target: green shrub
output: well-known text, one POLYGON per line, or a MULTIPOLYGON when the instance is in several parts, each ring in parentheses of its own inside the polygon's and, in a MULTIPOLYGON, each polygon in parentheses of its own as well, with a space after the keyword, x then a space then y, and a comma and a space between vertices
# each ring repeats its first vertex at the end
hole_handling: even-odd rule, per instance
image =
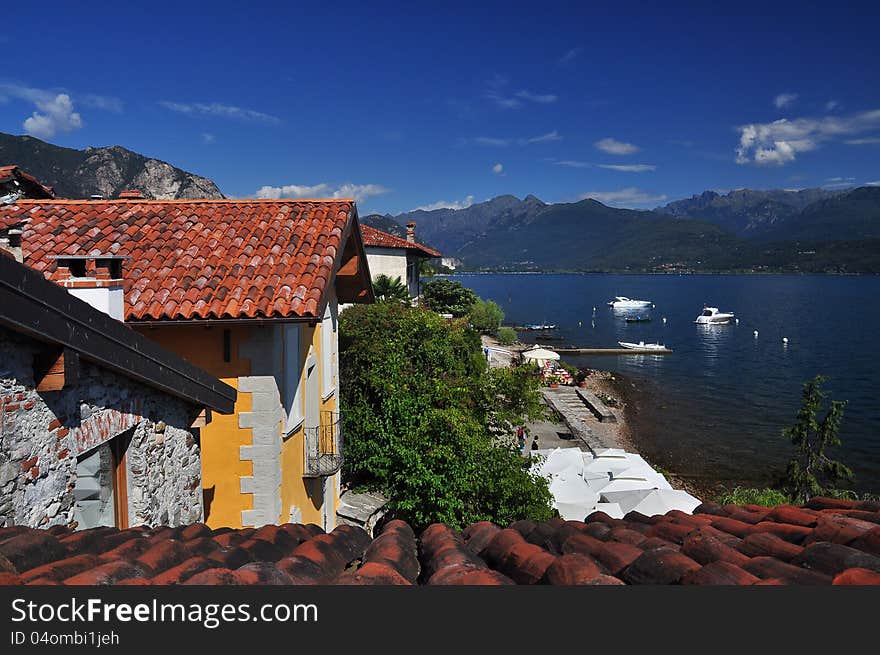
POLYGON ((517 333, 513 328, 505 326, 497 329, 496 337, 499 343, 503 345, 511 345, 517 342, 517 333))
POLYGON ((471 326, 476 330, 482 334, 493 334, 497 332, 504 318, 503 310, 493 301, 485 301, 478 298, 474 304, 470 307, 468 314, 468 319, 471 326))
POLYGON ((753 504, 768 507, 792 503, 792 499, 783 492, 776 489, 768 488, 755 488, 737 487, 730 491, 727 491, 719 495, 715 501, 719 504, 735 504, 739 505, 746 504, 753 504))
POLYGON ((422 297, 426 305, 432 310, 439 313, 449 313, 456 317, 465 316, 478 298, 472 290, 465 287, 459 282, 440 278, 427 283, 423 287, 422 297))
POLYGON ((350 487, 380 490, 390 498, 389 507, 393 514, 410 522, 417 531, 438 520, 460 528, 483 519, 505 525, 517 519, 547 520, 553 513, 547 480, 533 475, 517 449, 497 445, 490 434, 521 422, 540 408, 535 379, 516 369, 487 369, 478 334, 463 321, 447 322, 432 311, 383 303, 353 306, 340 315, 341 404, 344 440, 344 480, 350 487))

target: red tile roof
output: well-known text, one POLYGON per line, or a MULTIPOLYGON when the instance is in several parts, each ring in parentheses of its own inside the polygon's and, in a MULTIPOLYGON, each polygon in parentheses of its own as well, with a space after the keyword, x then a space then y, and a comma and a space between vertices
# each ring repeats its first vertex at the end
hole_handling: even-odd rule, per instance
POLYGON ((56 267, 55 255, 110 255, 131 257, 125 262, 126 320, 316 317, 321 310, 325 293, 329 288, 348 233, 355 233, 356 209, 353 200, 203 200, 166 201, 118 200, 21 201, 0 208, 0 224, 28 220, 22 238, 24 262, 49 276, 56 267))
POLYGON ((362 225, 361 229, 364 246, 405 249, 409 250, 413 250, 431 257, 442 257, 441 253, 421 244, 407 241, 407 240, 366 225, 362 225))
POLYGON ((805 507, 760 508, 704 503, 691 516, 677 511, 651 518, 633 512, 618 520, 598 511, 583 521, 514 522, 507 530, 487 522, 475 523, 461 532, 443 524, 432 524, 417 537, 403 521, 390 521, 374 540, 359 528, 340 526, 328 534, 314 525, 268 525, 258 529, 210 529, 201 523, 179 528, 99 528, 76 532, 58 526, 45 531, 17 526, 0 529, 0 585, 21 584, 207 584, 226 585, 291 584, 498 585, 523 584, 584 585, 659 584, 783 585, 880 585, 880 504, 816 498, 805 507), (753 514, 764 518, 754 523, 731 519, 731 515, 753 514))
POLYGON ((16 165, 7 165, 5 166, 0 166, 0 184, 6 183, 15 180, 24 183, 26 197, 51 199, 55 197, 54 189, 50 186, 42 184, 37 178, 23 170, 16 165))

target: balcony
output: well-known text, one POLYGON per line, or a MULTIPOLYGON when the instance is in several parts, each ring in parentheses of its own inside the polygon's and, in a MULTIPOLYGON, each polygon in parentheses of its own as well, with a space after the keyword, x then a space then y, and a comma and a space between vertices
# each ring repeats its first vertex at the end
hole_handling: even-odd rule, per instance
POLYGON ((342 463, 341 440, 338 412, 322 411, 320 417, 320 422, 318 426, 304 428, 304 470, 303 477, 312 478, 331 476, 340 470, 342 463))

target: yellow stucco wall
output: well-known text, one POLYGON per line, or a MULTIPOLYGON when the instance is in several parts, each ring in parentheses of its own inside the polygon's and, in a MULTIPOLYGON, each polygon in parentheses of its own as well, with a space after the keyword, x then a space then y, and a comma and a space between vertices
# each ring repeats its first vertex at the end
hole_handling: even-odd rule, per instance
MULTIPOLYGON (((239 393, 233 414, 225 415, 213 413, 211 422, 201 430, 202 476, 206 499, 206 523, 213 528, 225 526, 241 527, 241 511, 253 508, 252 495, 240 493, 240 477, 253 475, 252 462, 239 460, 239 447, 251 444, 251 429, 238 428, 238 413, 251 411, 251 393, 239 393)), ((238 376, 248 376, 251 372, 250 361, 239 358, 239 346, 249 338, 249 327, 210 327, 177 324, 155 328, 136 328, 141 333, 231 386, 238 389, 238 376), (223 362, 223 329, 229 329, 231 341, 230 362, 223 362)))
MULTIPOLYGON (((206 493, 206 523, 211 527, 242 527, 242 511, 253 508, 253 495, 240 493, 240 477, 253 475, 252 462, 240 460, 240 447, 252 444, 252 428, 239 428, 239 413, 251 411, 251 394, 239 392, 234 414, 226 415, 212 414, 212 421, 201 430, 203 488, 206 493)), ((238 389, 238 377, 254 374, 250 361, 240 356, 240 347, 252 338, 252 329, 247 327, 208 327, 176 323, 172 325, 152 328, 136 327, 140 332, 230 385, 238 389), (223 329, 229 329, 231 339, 230 362, 223 362, 223 329)), ((279 434, 282 438, 281 455, 281 513, 274 522, 287 522, 292 505, 301 510, 302 522, 323 525, 322 479, 303 478, 304 464, 304 439, 302 425, 289 436, 283 434, 284 422, 279 424, 279 434)), ((326 400, 322 400, 323 388, 317 398, 308 398, 305 392, 305 362, 311 347, 318 364, 319 386, 322 379, 322 332, 320 326, 312 327, 300 324, 300 383, 302 387, 303 417, 306 402, 318 402, 322 411, 337 411, 338 380, 333 380, 337 390, 326 400)), ((329 499, 334 517, 338 501, 335 483, 329 499)), ((280 374, 282 362, 278 362, 280 374)))

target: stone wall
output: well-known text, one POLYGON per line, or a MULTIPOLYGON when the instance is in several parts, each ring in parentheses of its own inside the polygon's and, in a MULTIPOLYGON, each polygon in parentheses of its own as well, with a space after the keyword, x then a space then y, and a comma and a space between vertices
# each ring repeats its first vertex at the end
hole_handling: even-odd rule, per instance
POLYGON ((0 526, 21 525, 44 528, 73 522, 77 456, 124 433, 132 437, 126 453, 129 525, 181 525, 203 520, 200 449, 190 427, 198 409, 177 398, 81 360, 78 381, 58 392, 36 392, 33 374, 33 358, 41 345, 5 328, 0 328, 0 526))

